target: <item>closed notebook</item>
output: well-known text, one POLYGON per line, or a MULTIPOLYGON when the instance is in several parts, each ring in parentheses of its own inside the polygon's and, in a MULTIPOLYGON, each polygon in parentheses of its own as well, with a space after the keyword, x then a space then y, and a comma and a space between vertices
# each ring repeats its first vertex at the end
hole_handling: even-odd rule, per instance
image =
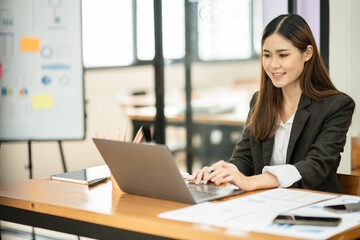
POLYGON ((51 175, 51 179, 54 180, 58 180, 77 183, 86 184, 88 184, 99 179, 103 178, 110 177, 110 172, 107 166, 108 165, 102 165, 100 166, 92 167, 84 169, 73 171, 57 174, 51 175))

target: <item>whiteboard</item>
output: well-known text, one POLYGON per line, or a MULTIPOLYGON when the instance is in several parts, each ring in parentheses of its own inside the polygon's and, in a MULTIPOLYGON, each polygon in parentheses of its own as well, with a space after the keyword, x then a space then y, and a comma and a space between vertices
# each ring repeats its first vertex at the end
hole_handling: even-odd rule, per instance
POLYGON ((84 89, 81 34, 81 0, 0 0, 0 85, 1 89, 0 102, 0 141, 43 140, 70 140, 85 139, 85 120, 84 89))

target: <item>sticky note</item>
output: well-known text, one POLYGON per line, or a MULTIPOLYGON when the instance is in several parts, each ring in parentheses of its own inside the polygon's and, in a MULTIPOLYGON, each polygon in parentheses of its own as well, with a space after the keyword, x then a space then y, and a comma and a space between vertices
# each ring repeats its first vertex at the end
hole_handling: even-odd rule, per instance
POLYGON ((20 40, 20 51, 25 52, 39 52, 40 50, 40 39, 38 38, 30 38, 22 37, 20 40))
POLYGON ((33 95, 33 99, 32 103, 33 109, 52 109, 53 107, 53 96, 49 94, 44 94, 42 95, 33 95))

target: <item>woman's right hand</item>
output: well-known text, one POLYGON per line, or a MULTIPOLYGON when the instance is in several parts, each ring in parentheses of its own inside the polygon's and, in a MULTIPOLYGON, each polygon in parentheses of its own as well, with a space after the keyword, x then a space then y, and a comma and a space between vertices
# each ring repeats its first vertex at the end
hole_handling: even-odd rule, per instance
POLYGON ((195 184, 200 184, 203 180, 203 184, 207 184, 209 181, 214 183, 214 184, 218 185, 229 182, 236 185, 240 183, 244 184, 244 180, 247 178, 234 167, 230 165, 225 161, 224 160, 220 160, 212 165, 210 167, 206 166, 201 169, 196 171, 188 180, 193 182, 194 180, 195 184))
MULTIPOLYGON (((208 177, 211 172, 210 168, 207 166, 206 166, 199 170, 198 170, 190 176, 187 180, 190 181, 195 182, 195 184, 200 184, 204 179, 208 179, 208 177)), ((205 184, 209 181, 205 181, 203 183, 205 184)))

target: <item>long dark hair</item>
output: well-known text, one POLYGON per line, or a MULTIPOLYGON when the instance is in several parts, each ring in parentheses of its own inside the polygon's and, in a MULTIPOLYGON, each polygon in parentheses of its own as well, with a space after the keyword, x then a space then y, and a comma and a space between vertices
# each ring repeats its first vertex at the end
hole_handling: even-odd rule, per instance
MULTIPOLYGON (((303 53, 310 44, 313 48, 313 56, 305 63, 303 71, 300 76, 300 86, 303 94, 315 100, 320 101, 325 99, 332 95, 342 93, 335 88, 331 81, 328 72, 318 51, 315 40, 310 28, 306 22, 301 16, 294 14, 281 15, 272 20, 265 28, 263 32, 261 44, 262 49, 266 39, 271 35, 276 33, 288 40, 303 53)), ((264 70, 262 60, 261 63, 261 76, 260 87, 256 103, 244 129, 251 131, 257 141, 263 140, 274 135, 276 131, 278 118, 278 113, 282 107, 283 97, 281 88, 276 88, 272 83, 270 79, 264 70)), ((264 56, 261 50, 260 59, 264 56)))

